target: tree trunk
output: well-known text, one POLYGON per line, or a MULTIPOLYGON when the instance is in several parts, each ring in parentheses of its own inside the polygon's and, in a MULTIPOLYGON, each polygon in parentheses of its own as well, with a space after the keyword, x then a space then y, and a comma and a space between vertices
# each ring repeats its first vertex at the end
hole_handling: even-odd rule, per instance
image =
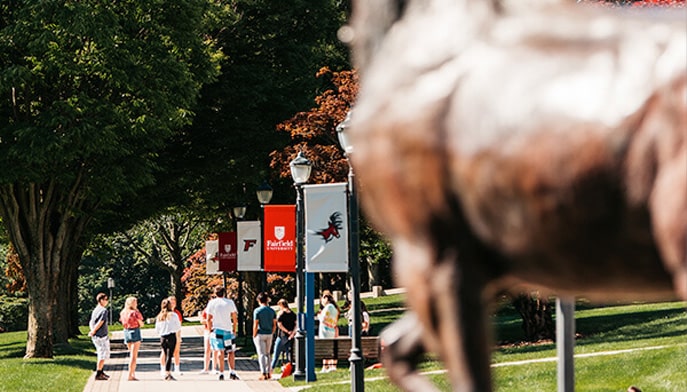
POLYGON ((68 301, 70 297, 60 297, 60 283, 70 267, 70 262, 77 262, 69 258, 73 253, 74 246, 80 242, 81 235, 88 219, 84 211, 83 199, 78 195, 78 180, 74 186, 63 188, 52 182, 47 184, 7 185, 0 187, 0 214, 12 242, 16 248, 20 263, 25 275, 29 300, 29 310, 26 353, 25 358, 52 358, 53 354, 55 322, 55 314, 63 309, 57 303, 68 301))
POLYGON ((534 342, 545 339, 553 339, 554 335, 554 325, 552 317, 552 307, 550 301, 546 298, 541 298, 538 293, 532 293, 530 294, 522 294, 512 299, 513 306, 520 314, 523 321, 522 326, 526 341, 534 342))
POLYGON ((79 262, 83 253, 84 246, 73 246, 73 250, 66 267, 61 270, 60 278, 58 284, 58 298, 63 298, 63 301, 57 301, 57 306, 55 311, 54 330, 54 338, 56 344, 67 344, 69 338, 77 336, 80 332, 78 328, 78 268, 79 262))
MULTIPOLYGON (((170 290, 172 294, 177 300, 177 306, 183 315, 183 310, 181 307, 182 301, 184 297, 183 294, 183 283, 182 285, 183 268, 177 262, 177 267, 173 269, 170 269, 170 283, 171 285, 170 290)), ((181 265, 183 266, 183 262, 181 265)))
POLYGON ((29 301, 27 335, 27 340, 25 358, 53 358, 53 317, 56 299, 56 281, 45 277, 37 279, 33 276, 27 275, 27 280, 35 282, 28 285, 29 301))

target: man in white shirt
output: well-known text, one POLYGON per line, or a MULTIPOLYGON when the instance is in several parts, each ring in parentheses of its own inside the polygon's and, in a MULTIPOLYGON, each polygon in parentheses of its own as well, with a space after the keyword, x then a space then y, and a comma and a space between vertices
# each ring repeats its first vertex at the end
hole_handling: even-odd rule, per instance
POLYGON ((230 379, 234 380, 238 380, 238 376, 235 372, 235 344, 232 342, 236 335, 238 326, 237 317, 238 312, 235 304, 232 299, 225 298, 225 291, 224 287, 215 287, 215 293, 216 297, 209 302, 207 306, 207 318, 208 326, 211 331, 210 338, 210 342, 214 355, 215 364, 219 364, 220 371, 219 380, 224 380, 224 352, 227 351, 227 361, 229 365, 230 375, 230 379))

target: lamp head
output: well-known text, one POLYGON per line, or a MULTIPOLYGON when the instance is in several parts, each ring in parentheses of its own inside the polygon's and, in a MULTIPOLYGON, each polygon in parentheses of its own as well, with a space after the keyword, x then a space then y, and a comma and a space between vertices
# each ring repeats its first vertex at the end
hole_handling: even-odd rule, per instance
POLYGON ((300 151, 295 159, 290 162, 291 175, 295 184, 299 185, 307 182, 309 178, 311 173, 312 165, 311 161, 306 158, 302 151, 300 151))
POLYGON ((345 119, 341 123, 336 126, 337 135, 339 143, 344 152, 348 157, 353 151, 353 147, 350 140, 350 136, 348 133, 352 110, 349 110, 346 115, 345 119))
POLYGON ((261 205, 267 204, 271 201, 273 193, 273 189, 265 180, 256 190, 256 195, 259 202, 261 205))
POLYGON ((242 206, 237 206, 233 207, 233 214, 235 218, 239 219, 243 219, 243 218, 245 215, 247 208, 245 205, 240 205, 242 206))

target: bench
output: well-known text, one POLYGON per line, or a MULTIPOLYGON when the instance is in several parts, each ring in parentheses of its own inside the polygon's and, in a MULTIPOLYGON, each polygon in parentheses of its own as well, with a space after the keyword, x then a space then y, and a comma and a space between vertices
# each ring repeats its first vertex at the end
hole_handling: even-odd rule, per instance
MULTIPOLYGON (((328 359, 347 360, 350 356, 351 342, 351 338, 347 336, 341 336, 334 338, 315 338, 315 360, 319 361, 323 359, 328 359)), ((379 359, 380 348, 378 336, 363 336, 361 339, 361 347, 362 355, 365 360, 375 360, 379 359)))

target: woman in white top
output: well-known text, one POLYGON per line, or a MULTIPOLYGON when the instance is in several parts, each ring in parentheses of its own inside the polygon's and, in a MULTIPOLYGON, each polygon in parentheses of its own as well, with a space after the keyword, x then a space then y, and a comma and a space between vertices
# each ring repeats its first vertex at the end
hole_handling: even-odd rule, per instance
POLYGON ((165 368, 165 380, 171 381, 175 380, 171 374, 171 367, 173 355, 177 342, 177 333, 181 328, 181 324, 179 318, 175 313, 170 300, 168 299, 163 299, 161 305, 161 310, 156 319, 155 329, 160 337, 161 348, 166 359, 165 368))

